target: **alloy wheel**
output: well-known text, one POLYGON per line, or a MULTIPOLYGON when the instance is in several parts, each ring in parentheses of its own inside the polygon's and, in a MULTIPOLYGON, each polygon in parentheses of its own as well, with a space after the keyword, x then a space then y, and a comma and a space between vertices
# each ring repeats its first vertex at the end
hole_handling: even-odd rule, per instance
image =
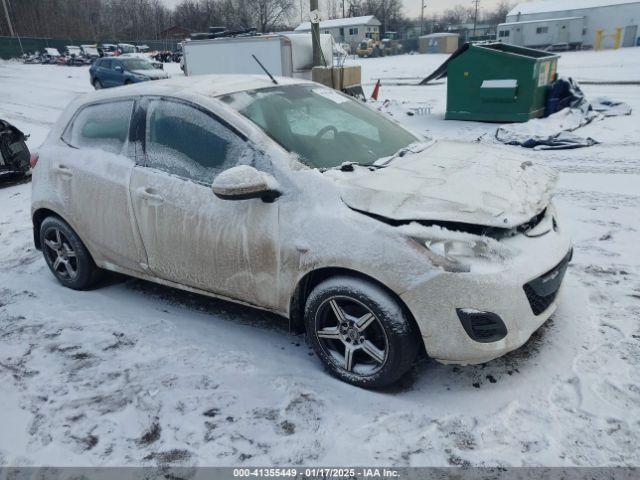
POLYGON ((321 347, 335 365, 343 370, 361 375, 371 375, 380 370, 386 362, 389 344, 385 331, 380 321, 373 312, 360 301, 346 296, 335 296, 326 300, 320 307, 316 316, 316 323, 315 334, 321 347))
POLYGON ((69 280, 74 279, 78 273, 78 264, 76 254, 66 236, 58 228, 51 228, 46 233, 44 239, 44 249, 52 269, 56 275, 69 280))

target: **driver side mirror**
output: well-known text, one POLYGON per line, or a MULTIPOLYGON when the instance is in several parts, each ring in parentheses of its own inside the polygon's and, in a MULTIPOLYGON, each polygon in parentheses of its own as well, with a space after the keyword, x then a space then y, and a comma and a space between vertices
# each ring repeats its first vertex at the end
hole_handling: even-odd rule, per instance
POLYGON ((273 176, 267 173, 259 171, 253 167, 246 165, 240 165, 224 171, 215 177, 212 186, 213 193, 219 198, 227 200, 242 200, 256 198, 260 198, 264 201, 270 203, 280 196, 279 185, 273 176))

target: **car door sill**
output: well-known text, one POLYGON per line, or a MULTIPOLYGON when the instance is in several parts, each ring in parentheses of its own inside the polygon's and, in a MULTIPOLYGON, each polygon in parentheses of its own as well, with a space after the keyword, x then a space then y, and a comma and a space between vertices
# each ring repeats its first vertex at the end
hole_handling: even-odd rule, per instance
MULTIPOLYGON (((177 289, 210 297, 249 307, 276 314, 288 319, 287 313, 274 308, 261 306, 216 293, 180 284, 157 277, 151 274, 132 270, 118 266, 110 262, 101 262, 98 266, 103 269, 159 284, 177 289)), ((144 266, 148 269, 148 266, 144 266)))

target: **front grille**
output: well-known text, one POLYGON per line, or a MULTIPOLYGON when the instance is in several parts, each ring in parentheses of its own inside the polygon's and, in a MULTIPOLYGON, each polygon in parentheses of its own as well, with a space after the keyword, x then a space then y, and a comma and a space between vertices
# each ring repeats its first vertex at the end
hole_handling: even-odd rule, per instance
POLYGON ((539 315, 548 309, 555 300, 573 253, 572 249, 556 267, 537 278, 524 285, 523 288, 534 315, 539 315))

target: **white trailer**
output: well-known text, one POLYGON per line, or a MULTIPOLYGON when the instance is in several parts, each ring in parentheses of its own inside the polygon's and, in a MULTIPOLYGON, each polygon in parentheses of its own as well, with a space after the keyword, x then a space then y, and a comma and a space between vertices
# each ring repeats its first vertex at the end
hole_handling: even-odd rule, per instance
POLYGON ((585 22, 585 17, 566 17, 562 18, 551 18, 539 20, 532 20, 502 23, 498 25, 498 38, 506 43, 532 48, 543 48, 559 44, 563 44, 572 49, 581 47, 583 42, 583 33, 585 22))
MULTIPOLYGON (((274 34, 250 36, 226 37, 211 39, 185 41, 183 45, 183 68, 185 75, 222 74, 261 74, 265 73, 251 55, 255 55, 258 59, 272 75, 310 79, 313 62, 311 34, 274 34)), ((332 66, 333 44, 332 35, 321 34, 320 42, 323 56, 327 66, 332 66)))

